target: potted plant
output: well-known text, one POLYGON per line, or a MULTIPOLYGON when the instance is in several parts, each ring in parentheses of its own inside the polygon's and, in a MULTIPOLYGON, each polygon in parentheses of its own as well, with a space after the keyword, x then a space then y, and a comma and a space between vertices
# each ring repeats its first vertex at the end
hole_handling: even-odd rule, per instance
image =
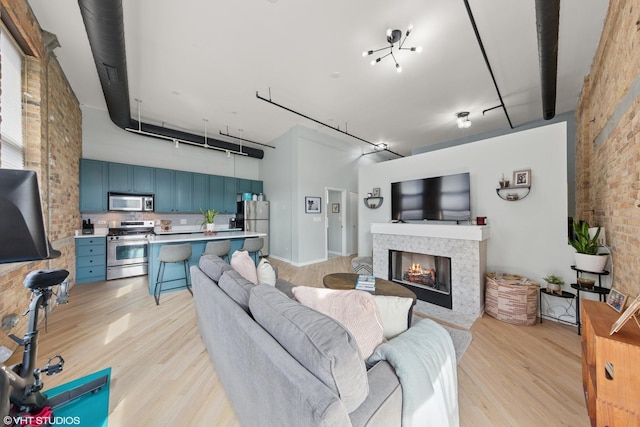
POLYGON ((581 222, 574 222, 573 227, 574 235, 573 239, 569 239, 569 243, 576 251, 575 263, 578 270, 600 273, 604 271, 607 260, 606 254, 598 254, 598 238, 601 230, 599 226, 592 237, 589 232, 589 224, 585 221, 581 222))
POLYGON ((214 221, 215 217, 220 213, 212 209, 203 210, 201 207, 200 210, 204 217, 204 219, 202 223, 202 228, 203 226, 206 230, 207 231, 214 231, 214 221))
POLYGON ((552 293, 556 293, 561 294, 562 290, 561 288, 564 284, 564 280, 560 277, 552 274, 553 275, 547 275, 549 276, 543 278, 547 283, 547 291, 551 292, 552 293))

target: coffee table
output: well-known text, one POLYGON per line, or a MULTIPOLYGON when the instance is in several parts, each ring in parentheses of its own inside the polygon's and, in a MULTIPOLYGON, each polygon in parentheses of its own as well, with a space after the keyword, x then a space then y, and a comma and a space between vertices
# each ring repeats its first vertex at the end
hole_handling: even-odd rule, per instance
MULTIPOLYGON (((413 307, 416 303, 417 298, 415 293, 403 286, 397 283, 383 279, 377 278, 375 280, 375 290, 372 294, 376 295, 395 296, 409 298, 413 301, 408 313, 408 325, 411 325, 413 307)), ((323 284, 325 288, 340 290, 355 290, 358 274, 350 273, 332 273, 323 277, 323 284)))

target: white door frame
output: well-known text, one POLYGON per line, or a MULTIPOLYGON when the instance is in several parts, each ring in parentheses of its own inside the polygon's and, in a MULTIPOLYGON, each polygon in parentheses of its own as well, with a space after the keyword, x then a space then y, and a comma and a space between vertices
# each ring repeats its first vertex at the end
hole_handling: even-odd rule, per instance
POLYGON ((329 201, 329 191, 340 192, 340 203, 341 241, 341 255, 344 256, 348 255, 347 253, 347 217, 346 213, 347 193, 347 189, 339 188, 325 187, 325 198, 326 202, 325 211, 325 259, 329 259, 329 253, 328 245, 329 241, 328 237, 329 229, 329 214, 332 207, 329 201))

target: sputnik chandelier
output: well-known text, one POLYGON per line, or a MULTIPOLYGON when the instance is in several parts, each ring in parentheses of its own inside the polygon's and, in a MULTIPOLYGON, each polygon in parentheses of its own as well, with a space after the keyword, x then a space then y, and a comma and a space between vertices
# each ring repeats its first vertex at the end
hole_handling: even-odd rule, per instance
POLYGON ((405 34, 404 40, 402 31, 397 29, 387 29, 386 36, 389 46, 378 49, 365 51, 362 54, 363 57, 369 56, 377 52, 383 51, 388 49, 388 52, 371 61, 372 66, 376 64, 386 57, 391 56, 395 63, 396 71, 400 73, 402 69, 395 56, 393 50, 397 42, 398 44, 397 50, 408 50, 414 52, 421 52, 423 47, 403 47, 403 46, 411 32, 414 26, 410 25, 405 34))

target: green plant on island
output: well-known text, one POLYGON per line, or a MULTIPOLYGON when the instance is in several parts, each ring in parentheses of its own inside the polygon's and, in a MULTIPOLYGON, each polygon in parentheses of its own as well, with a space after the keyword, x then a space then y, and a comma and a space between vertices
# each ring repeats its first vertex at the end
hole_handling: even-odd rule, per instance
POLYGON ((220 212, 216 212, 214 209, 210 209, 204 210, 203 208, 199 208, 204 218, 204 219, 202 223, 202 227, 205 227, 207 223, 208 224, 213 224, 215 218, 219 213, 220 212))
POLYGON ((585 220, 580 222, 573 222, 574 239, 569 239, 569 244, 575 249, 577 253, 592 255, 596 255, 598 250, 598 239, 601 229, 599 226, 593 237, 590 236, 589 231, 589 225, 585 220))

